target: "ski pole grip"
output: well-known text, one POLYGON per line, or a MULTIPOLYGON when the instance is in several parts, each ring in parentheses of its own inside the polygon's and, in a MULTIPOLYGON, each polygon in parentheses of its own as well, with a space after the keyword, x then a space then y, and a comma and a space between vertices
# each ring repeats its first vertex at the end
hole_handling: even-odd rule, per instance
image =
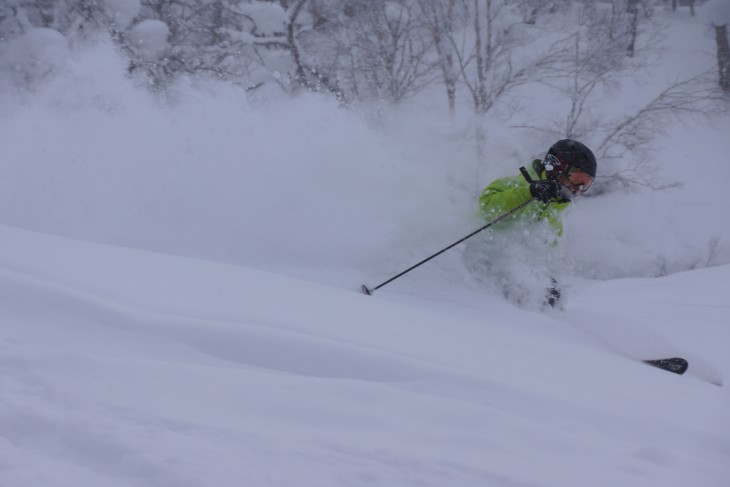
POLYGON ((530 184, 532 184, 534 181, 529 174, 525 167, 523 166, 524 167, 520 167, 519 169, 526 181, 530 184))

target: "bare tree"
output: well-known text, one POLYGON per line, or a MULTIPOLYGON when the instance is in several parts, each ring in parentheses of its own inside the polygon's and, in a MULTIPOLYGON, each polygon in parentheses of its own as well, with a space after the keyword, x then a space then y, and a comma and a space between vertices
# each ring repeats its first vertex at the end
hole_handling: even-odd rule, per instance
POLYGON ((728 39, 727 25, 714 25, 717 50, 717 56, 719 76, 719 85, 724 92, 730 94, 730 46, 728 39))
MULTIPOLYGON (((625 38, 615 34, 621 32, 620 26, 605 22, 606 18, 595 15, 588 9, 576 32, 551 47, 555 58, 544 66, 540 82, 553 88, 566 99, 563 122, 530 127, 558 137, 563 137, 592 140, 591 146, 602 161, 600 178, 592 191, 596 193, 637 185, 660 189, 677 183, 661 181, 655 177, 658 167, 649 157, 652 141, 662 134, 669 120, 685 115, 708 116, 721 110, 722 102, 709 72, 670 84, 633 112, 610 119, 593 112, 592 108, 601 104, 617 85, 618 75, 626 76, 636 67, 626 63, 625 38), (595 22, 604 22, 596 27, 595 22)), ((647 44, 642 44, 641 49, 648 49, 647 44)))
MULTIPOLYGON (((283 5, 262 2, 218 0, 143 0, 143 11, 147 17, 158 19, 166 23, 170 29, 169 40, 171 47, 164 58, 152 66, 141 60, 133 60, 132 69, 144 68, 152 78, 172 78, 179 74, 205 74, 227 80, 241 85, 247 90, 254 89, 273 78, 268 66, 272 58, 278 60, 288 54, 292 58, 294 86, 298 86, 304 71, 299 48, 296 42, 296 21, 307 0, 288 2, 290 9, 286 12, 283 5)), ((285 72, 277 79, 286 87, 292 86, 285 72)))
POLYGON ((679 5, 680 6, 685 5, 690 7, 690 12, 693 17, 695 14, 695 10, 696 0, 671 0, 672 12, 676 11, 679 5))
POLYGON ((510 35, 513 22, 504 13, 505 3, 501 0, 462 0, 471 21, 470 31, 465 39, 471 39, 471 44, 462 42, 455 38, 451 39, 454 54, 462 81, 471 98, 475 114, 483 115, 490 111, 498 99, 511 90, 527 81, 539 61, 529 60, 516 64, 513 60, 513 52, 521 41, 510 35))
POLYGON ((433 80, 433 65, 427 60, 432 44, 420 20, 416 2, 408 0, 398 2, 378 0, 373 0, 358 10, 349 20, 343 36, 349 47, 349 54, 346 58, 346 65, 349 69, 349 82, 353 90, 361 95, 371 95, 396 103, 417 93, 433 80))
POLYGON ((568 99, 568 108, 562 132, 558 131, 559 124, 542 127, 530 127, 561 137, 598 140, 592 145, 598 158, 602 161, 601 176, 591 191, 595 194, 633 186, 642 186, 654 189, 663 189, 679 183, 663 181, 656 177, 658 165, 649 158, 652 142, 661 135, 670 120, 691 116, 705 118, 721 112, 724 103, 708 72, 670 84, 645 104, 633 112, 614 119, 594 118, 587 108, 599 101, 613 83, 614 72, 609 70, 591 71, 579 63, 572 70, 565 73, 567 83, 557 84, 554 79, 552 85, 568 99))
MULTIPOLYGON (((529 31, 522 27, 530 25, 515 15, 516 7, 505 0, 459 0, 464 15, 458 19, 463 21, 449 38, 460 81, 471 101, 473 111, 475 115, 474 124, 478 166, 486 160, 485 147, 487 136, 483 122, 486 116, 500 100, 504 100, 508 94, 518 87, 529 81, 531 76, 538 71, 543 63, 548 64, 552 54, 542 54, 539 49, 537 53, 525 46, 531 41, 529 31)), ((527 5, 531 2, 525 1, 520 3, 527 5)))
POLYGON ((510 0, 508 3, 514 7, 521 17, 523 22, 529 25, 537 25, 538 17, 541 13, 548 12, 554 12, 556 9, 556 5, 552 2, 546 2, 543 0, 510 0))
POLYGON ((436 63, 440 72, 446 91, 450 116, 454 116, 455 112, 457 85, 460 74, 456 68, 453 38, 455 34, 454 30, 457 19, 457 0, 434 1, 430 0, 419 0, 424 24, 432 39, 437 58, 436 63))
POLYGON ((663 133, 669 120, 690 116, 706 118, 722 112, 723 100, 713 82, 711 73, 705 72, 685 80, 679 81, 669 85, 643 106, 634 112, 603 126, 603 138, 596 148, 597 156, 607 163, 604 167, 608 169, 602 176, 596 189, 605 190, 636 185, 659 189, 678 185, 680 183, 661 181, 654 177, 658 166, 647 157, 652 141, 663 133), (629 164, 621 163, 627 154, 634 154, 629 164))
POLYGON ((708 245, 708 252, 707 257, 704 263, 704 267, 711 267, 715 265, 720 265, 722 262, 721 258, 724 248, 721 238, 719 235, 716 234, 711 236, 708 245))
POLYGON ((581 138, 596 127, 588 109, 598 90, 612 87, 614 83, 612 77, 614 66, 611 62, 596 62, 603 49, 596 44, 590 44, 585 40, 585 33, 578 31, 567 39, 554 45, 551 50, 553 54, 549 62, 545 62, 540 82, 553 88, 567 98, 568 109, 561 129, 559 123, 552 131, 555 136, 570 138, 581 138))
MULTIPOLYGON (((295 68, 294 78, 295 85, 314 91, 326 91, 332 93, 341 101, 345 101, 345 96, 337 80, 319 67, 316 59, 308 58, 305 54, 305 49, 300 41, 300 37, 308 31, 311 27, 303 28, 299 25, 298 20, 302 14, 309 0, 297 0, 289 2, 282 2, 282 6, 287 7, 288 20, 287 29, 287 46, 290 51, 295 68)), ((309 10, 314 13, 316 18, 317 6, 309 10)))
POLYGON ((627 54, 630 58, 634 56, 636 48, 636 40, 638 35, 639 15, 639 0, 627 0, 627 9, 626 9, 628 16, 628 35, 629 39, 628 43, 627 54))
POLYGON ((617 9, 597 12, 589 5, 577 13, 575 32, 552 44, 549 50, 551 54, 539 62, 540 72, 539 82, 552 88, 566 99, 567 110, 561 123, 554 123, 545 128, 533 127, 551 134, 555 137, 581 138, 594 131, 599 123, 589 109, 597 98, 616 86, 615 75, 623 65, 625 29, 618 29, 617 9))
MULTIPOLYGON (((307 81, 306 76, 306 71, 303 62, 300 48, 297 41, 296 32, 296 21, 308 0, 299 0, 290 8, 288 13, 289 17, 289 21, 287 27, 287 41, 292 54, 293 61, 295 65, 295 78, 300 85, 305 85, 307 81)), ((288 3, 284 2, 282 6, 288 9, 288 3)))

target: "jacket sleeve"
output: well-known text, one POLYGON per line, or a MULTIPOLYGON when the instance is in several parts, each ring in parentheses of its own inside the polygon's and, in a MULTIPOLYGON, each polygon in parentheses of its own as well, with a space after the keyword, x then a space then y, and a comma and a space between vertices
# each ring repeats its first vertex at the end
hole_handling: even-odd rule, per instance
POLYGON ((490 184, 481 192, 479 200, 481 213, 487 220, 491 220, 501 215, 526 202, 532 198, 529 190, 529 186, 519 177, 507 177, 496 180, 490 184))
MULTIPOLYGON (((528 201, 532 198, 527 182, 520 176, 497 179, 487 186, 481 193, 479 198, 480 212, 486 220, 490 221, 499 216, 528 201)), ((514 218, 525 218, 536 221, 546 220, 557 237, 562 236, 563 228, 560 213, 570 204, 553 202, 546 204, 535 202, 515 214, 514 218)))

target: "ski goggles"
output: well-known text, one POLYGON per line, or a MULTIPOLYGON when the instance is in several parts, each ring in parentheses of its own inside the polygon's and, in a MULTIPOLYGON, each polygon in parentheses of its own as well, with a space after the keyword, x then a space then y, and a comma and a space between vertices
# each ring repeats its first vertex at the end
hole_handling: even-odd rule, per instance
POLYGON ((593 177, 581 169, 573 167, 569 168, 561 183, 562 185, 567 187, 573 194, 580 192, 585 192, 591 185, 593 181, 593 177))

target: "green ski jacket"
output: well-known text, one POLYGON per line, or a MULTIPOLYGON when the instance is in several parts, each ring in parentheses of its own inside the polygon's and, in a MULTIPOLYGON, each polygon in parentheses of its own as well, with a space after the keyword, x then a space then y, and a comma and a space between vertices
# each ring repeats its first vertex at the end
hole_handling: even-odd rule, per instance
MULTIPOLYGON (((488 222, 509 211, 532 198, 527 181, 521 176, 506 177, 498 179, 489 184, 481 193, 479 198, 480 212, 488 222)), ((551 229, 558 238, 563 232, 561 214, 570 204, 570 200, 551 201, 547 204, 536 201, 517 212, 508 219, 494 227, 509 225, 515 221, 533 221, 537 222, 544 220, 548 222, 551 229)), ((542 161, 536 160, 528 172, 535 179, 539 179, 534 167, 542 161)), ((539 177, 545 178, 544 171, 539 177)))

